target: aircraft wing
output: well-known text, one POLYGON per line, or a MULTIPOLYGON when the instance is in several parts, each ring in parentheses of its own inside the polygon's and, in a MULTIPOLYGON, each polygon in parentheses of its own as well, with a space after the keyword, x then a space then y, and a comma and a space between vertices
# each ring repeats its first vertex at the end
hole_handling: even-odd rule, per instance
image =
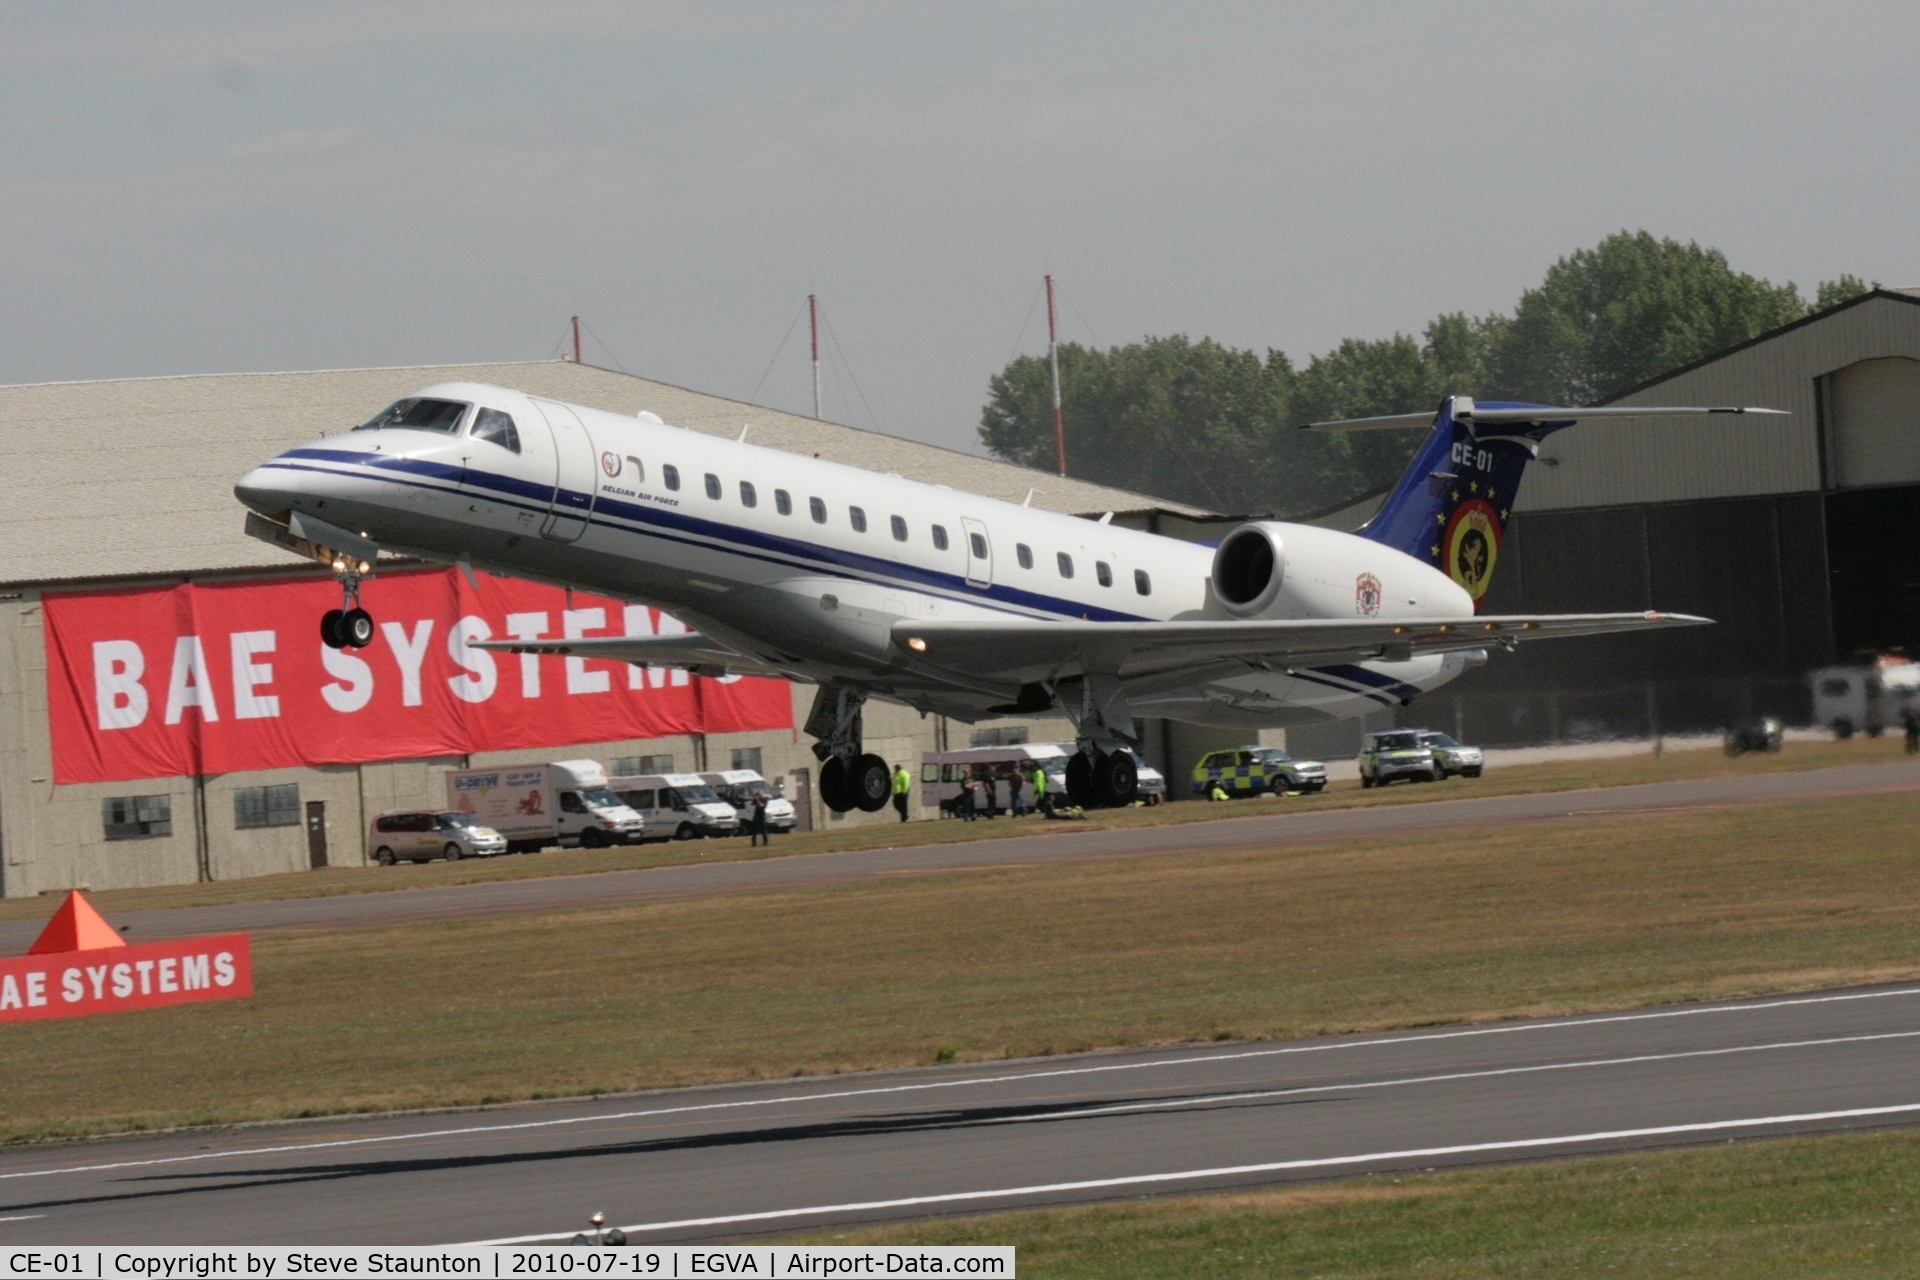
POLYGON ((1058 679, 1092 670, 1113 673, 1124 679, 1237 662, 1251 667, 1278 668, 1501 647, 1534 640, 1708 624, 1712 620, 1687 614, 1643 613, 1463 617, 1456 619, 1406 620, 1185 621, 1163 622, 988 621, 896 622, 892 632, 897 643, 927 667, 944 668, 970 676, 1028 681, 1058 679))
POLYGON ((623 661, 652 666, 684 668, 705 675, 737 674, 758 675, 786 675, 785 671, 729 648, 696 632, 666 635, 629 637, 590 637, 574 639, 544 639, 533 641, 502 640, 469 642, 471 648, 500 652, 572 656, 623 661))

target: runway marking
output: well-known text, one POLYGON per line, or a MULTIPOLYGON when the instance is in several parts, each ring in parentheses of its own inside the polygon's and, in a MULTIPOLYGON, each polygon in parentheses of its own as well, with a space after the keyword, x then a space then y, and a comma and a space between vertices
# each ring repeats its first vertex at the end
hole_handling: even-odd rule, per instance
MULTIPOLYGON (((1403 1160, 1498 1152, 1758 1127, 1867 1118, 1920 1112, 1920 1103, 1892 1106, 1773 1116, 1383 1152, 1202 1169, 819 1206, 631 1225, 619 1228, 627 1234, 764 1221, 829 1214, 915 1207, 936 1204, 1042 1195, 1403 1160)), ((558 1232, 475 1242, 471 1246, 510 1246, 571 1237, 573 1229, 558 1232)))
POLYGON ((1156 1110, 1299 1095, 1377 1089, 1597 1067, 1616 1066, 1745 1053, 1920 1037, 1920 1030, 1852 1036, 1548 1064, 1318 1086, 1305 1086, 1227 1094, 1209 1094, 1173 1100, 1117 1104, 1088 1108, 1073 1108, 1034 1115, 999 1118, 985 1124, 1015 1124, 1156 1110))
POLYGON ((41 1219, 48 1215, 42 1214, 29 1214, 16 1216, 0 1217, 0 1222, 12 1222, 41 1219))
POLYGON ((1728 1013, 1759 1012, 1778 1008, 1920 995, 1920 987, 1884 991, 1788 998, 1743 1004, 1706 1006, 1551 1021, 1466 1028, 1457 1030, 1182 1057, 870 1087, 584 1115, 504 1124, 482 1125, 171 1156, 0 1173, 0 1180, 155 1167, 229 1158, 262 1156, 495 1133, 519 1132, 605 1122, 959 1088, 1034 1080, 1347 1050, 1728 1013))

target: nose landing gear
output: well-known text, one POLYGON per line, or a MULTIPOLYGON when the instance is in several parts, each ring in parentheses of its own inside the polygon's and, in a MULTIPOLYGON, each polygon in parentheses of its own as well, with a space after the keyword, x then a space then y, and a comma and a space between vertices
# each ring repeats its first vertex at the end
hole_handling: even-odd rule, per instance
POLYGON ((331 649, 363 648, 370 644, 375 634, 374 623, 369 613, 359 606, 359 589, 362 576, 368 567, 365 562, 337 559, 333 562, 334 574, 343 590, 343 608, 329 611, 323 615, 320 625, 321 640, 331 649))

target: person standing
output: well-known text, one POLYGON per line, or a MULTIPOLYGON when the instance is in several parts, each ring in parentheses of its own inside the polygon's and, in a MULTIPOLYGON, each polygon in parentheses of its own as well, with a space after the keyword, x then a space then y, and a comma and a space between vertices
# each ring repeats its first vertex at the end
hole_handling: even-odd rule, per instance
POLYGON ((1036 762, 1032 776, 1032 781, 1035 798, 1035 807, 1046 817, 1051 817, 1053 813, 1052 801, 1048 789, 1048 779, 1043 766, 1036 762))
POLYGON ((902 824, 908 822, 908 805, 912 782, 912 776, 903 764, 897 764, 892 776, 892 802, 902 824))
POLYGON ((750 825, 750 847, 765 846, 770 847, 770 834, 767 822, 767 812, 769 801, 768 793, 762 788, 754 794, 751 802, 750 825))
POLYGON ((1017 765, 1009 773, 1008 782, 1010 793, 1010 805, 1012 816, 1018 818, 1026 816, 1027 808, 1024 788, 1025 782, 1022 772, 1017 765))
POLYGON ((963 821, 970 822, 976 820, 973 785, 969 777, 962 781, 960 792, 955 802, 956 813, 963 821))

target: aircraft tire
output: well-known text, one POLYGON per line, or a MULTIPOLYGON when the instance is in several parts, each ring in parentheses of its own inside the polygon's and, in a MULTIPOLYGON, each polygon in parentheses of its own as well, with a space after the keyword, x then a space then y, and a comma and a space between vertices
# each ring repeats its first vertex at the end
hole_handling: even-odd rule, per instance
POLYGON ((857 758, 849 777, 849 797, 858 808, 865 812, 877 812, 886 807, 891 798, 893 772, 885 760, 876 755, 868 754, 857 758))
POLYGON ((338 625, 340 634, 347 647, 364 648, 372 642, 375 634, 374 624, 370 615, 363 609, 356 608, 343 614, 338 625))
POLYGON ((818 785, 819 794, 824 804, 833 812, 845 813, 854 807, 848 795, 846 763, 839 757, 831 755, 821 766, 818 785))
POLYGON ((324 613, 320 623, 320 634, 323 642, 327 647, 338 650, 346 646, 340 630, 340 623, 343 617, 343 611, 335 609, 324 613))
POLYGON ((1132 806, 1137 795, 1137 769, 1130 752, 1116 751, 1101 756, 1094 764, 1092 769, 1094 788, 1101 802, 1110 807, 1122 808, 1132 806))
POLYGON ((1094 807, 1096 799, 1093 782, 1093 763, 1084 752, 1076 751, 1068 760, 1065 771, 1066 789, 1069 802, 1081 808, 1094 807))

